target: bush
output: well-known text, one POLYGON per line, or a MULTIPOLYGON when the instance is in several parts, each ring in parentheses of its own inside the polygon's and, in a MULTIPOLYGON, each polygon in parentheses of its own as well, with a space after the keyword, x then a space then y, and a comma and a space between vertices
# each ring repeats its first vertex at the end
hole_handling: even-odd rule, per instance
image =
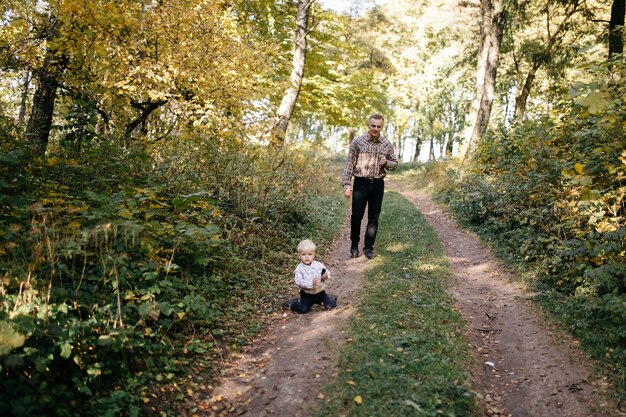
POLYGON ((0 413, 17 416, 32 415, 68 416, 156 414, 164 407, 150 395, 155 383, 166 384, 164 401, 183 400, 184 394, 173 383, 183 384, 192 373, 205 373, 226 348, 244 343, 260 329, 265 312, 271 312, 289 280, 281 276, 292 257, 294 242, 306 235, 321 240, 338 219, 341 206, 329 198, 328 176, 320 175, 322 163, 296 150, 275 152, 251 146, 218 144, 205 138, 193 137, 184 142, 174 138, 157 151, 118 147, 112 144, 92 148, 71 160, 52 155, 44 161, 24 161, 14 155, 20 149, 3 149, 4 215, 0 221, 0 391, 0 413), (24 174, 16 186, 6 182, 21 163, 24 174))

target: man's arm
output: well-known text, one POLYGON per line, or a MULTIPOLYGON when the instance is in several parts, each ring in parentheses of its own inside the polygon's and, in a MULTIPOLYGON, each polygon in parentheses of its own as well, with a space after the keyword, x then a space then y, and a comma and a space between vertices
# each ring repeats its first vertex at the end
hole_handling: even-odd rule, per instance
POLYGON ((351 193, 351 182, 355 166, 357 161, 358 155, 358 149, 355 143, 356 141, 356 137, 352 142, 350 146, 345 167, 342 174, 341 181, 344 191, 344 196, 350 197, 351 193))
POLYGON ((386 156, 385 154, 386 162, 383 166, 388 170, 394 170, 397 168, 398 164, 398 160, 394 149, 392 145, 388 146, 390 147, 386 156))

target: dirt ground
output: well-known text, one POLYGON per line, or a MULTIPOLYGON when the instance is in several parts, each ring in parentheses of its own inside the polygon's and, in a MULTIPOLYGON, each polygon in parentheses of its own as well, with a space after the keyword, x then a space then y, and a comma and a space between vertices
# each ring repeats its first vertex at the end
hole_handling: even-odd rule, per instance
MULTIPOLYGON (((474 235, 458 227, 455 222, 424 193, 401 189, 391 181, 387 181, 387 188, 400 192, 420 210, 437 232, 454 272, 455 280, 450 292, 457 300, 457 308, 466 320, 466 338, 475 351, 476 364, 473 371, 474 388, 480 394, 484 415, 491 417, 557 417, 622 416, 606 395, 609 388, 606 379, 592 376, 590 363, 576 348, 576 342, 562 334, 555 335, 545 326, 530 304, 527 293, 512 282, 511 277, 500 268, 490 253, 474 235)), ((220 385, 197 394, 197 416, 309 417, 317 402, 324 400, 319 389, 337 375, 336 353, 341 345, 350 342, 346 335, 348 321, 359 302, 359 294, 369 262, 364 256, 354 259, 349 258, 349 232, 346 221, 339 238, 325 257, 320 260, 328 266, 334 276, 327 292, 339 296, 338 307, 330 311, 314 308, 309 314, 301 315, 287 311, 277 314, 270 330, 247 351, 232 356, 223 372, 220 385)))

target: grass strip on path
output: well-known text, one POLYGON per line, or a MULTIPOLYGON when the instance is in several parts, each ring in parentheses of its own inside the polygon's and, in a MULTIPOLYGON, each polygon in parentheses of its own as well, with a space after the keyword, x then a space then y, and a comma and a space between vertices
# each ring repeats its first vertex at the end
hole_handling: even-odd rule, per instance
POLYGON ((470 387, 470 369, 472 361, 469 346, 462 335, 463 320, 454 309, 454 300, 445 292, 452 275, 435 232, 410 202, 395 192, 386 192, 376 247, 378 255, 367 273, 362 302, 351 322, 350 342, 342 347, 339 356, 339 375, 335 382, 325 388, 316 416, 370 416, 374 417, 439 416, 470 416, 476 414, 475 397, 470 387))

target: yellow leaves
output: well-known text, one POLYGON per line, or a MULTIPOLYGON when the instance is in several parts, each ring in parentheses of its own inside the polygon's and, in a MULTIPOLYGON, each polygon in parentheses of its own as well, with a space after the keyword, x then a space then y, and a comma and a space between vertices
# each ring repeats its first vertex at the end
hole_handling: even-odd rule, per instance
POLYGON ((576 163, 574 166, 575 171, 579 174, 582 174, 584 169, 583 165, 579 163, 576 163))
POLYGON ((356 396, 355 396, 353 400, 356 405, 362 405, 363 401, 363 400, 362 396, 358 395, 356 396))
POLYGON ((570 183, 575 186, 581 186, 586 188, 593 184, 593 178, 588 175, 584 175, 584 164, 576 163, 573 170, 569 169, 563 169, 560 174, 568 178, 570 183))
POLYGON ((69 223, 66 227, 73 230, 79 229, 81 227, 80 223, 76 221, 73 221, 69 223))
POLYGON ((586 95, 577 97, 574 102, 582 107, 586 107, 590 114, 595 115, 602 112, 609 106, 610 102, 606 99, 606 95, 607 94, 595 91, 592 91, 586 95))

